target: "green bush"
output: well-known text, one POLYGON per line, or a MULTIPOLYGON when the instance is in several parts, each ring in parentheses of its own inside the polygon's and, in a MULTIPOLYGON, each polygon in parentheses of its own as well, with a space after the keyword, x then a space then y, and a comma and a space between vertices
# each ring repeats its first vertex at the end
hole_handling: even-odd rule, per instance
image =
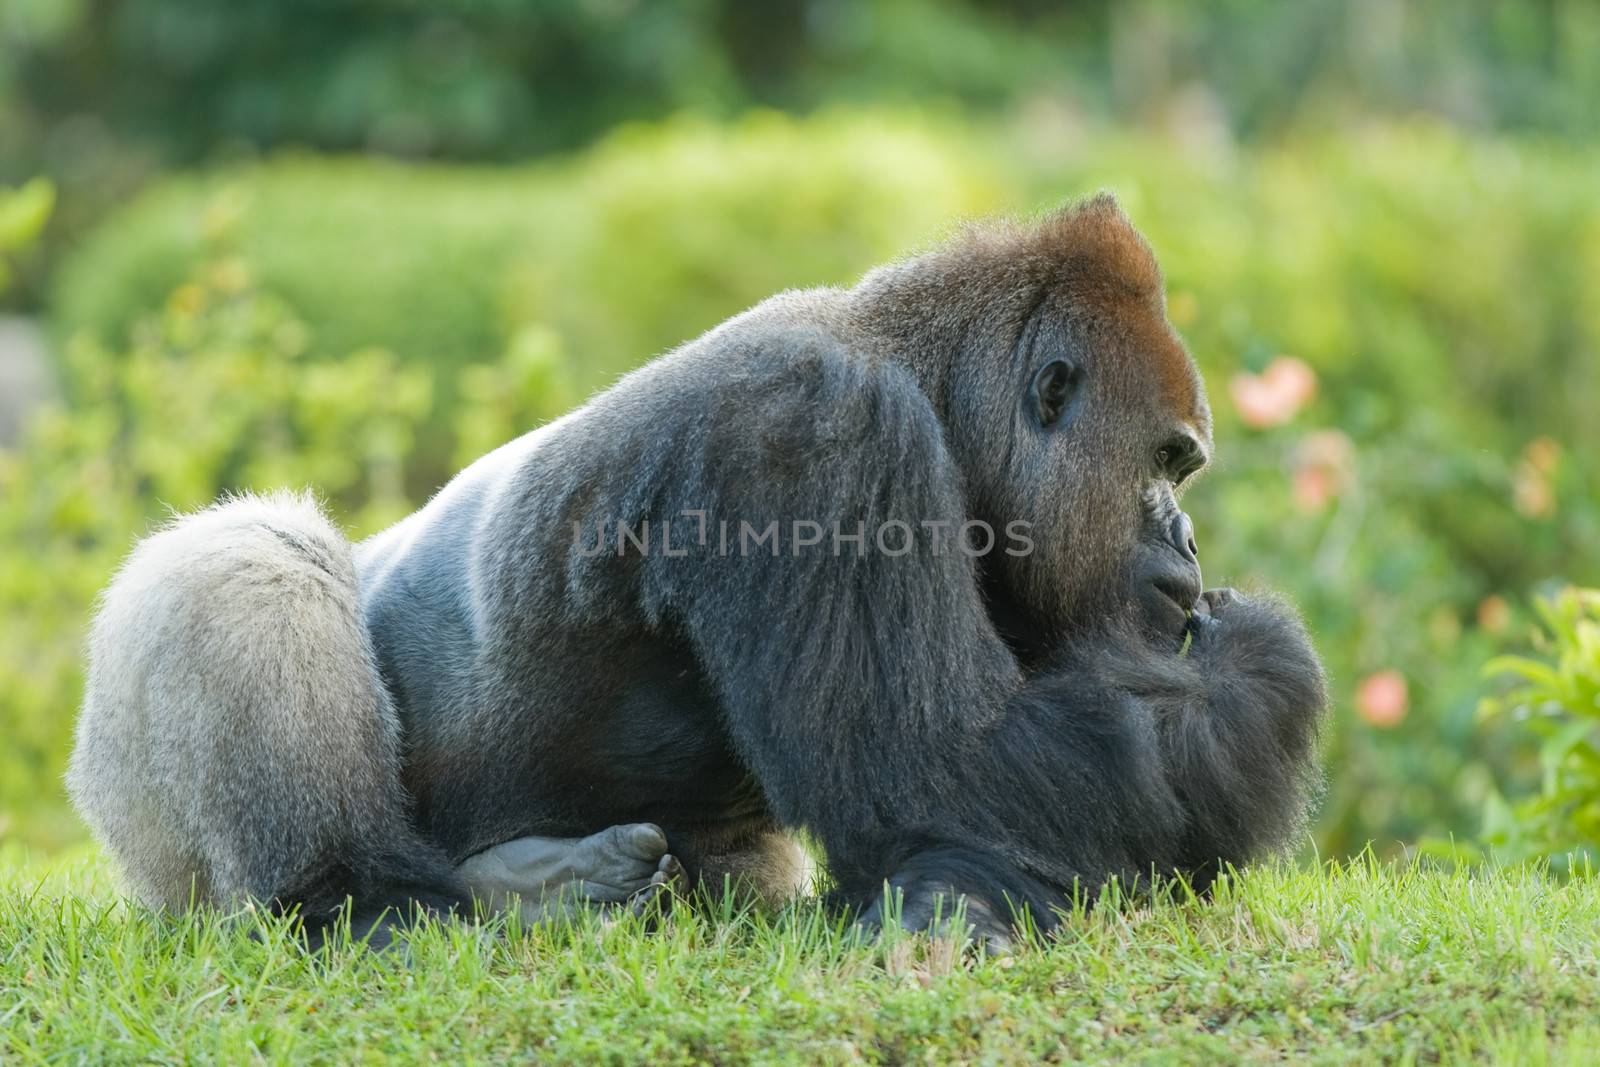
POLYGON ((1550 858, 1563 865, 1583 855, 1591 866, 1600 858, 1600 590, 1570 589, 1537 605, 1543 624, 1542 657, 1500 656, 1485 665, 1486 675, 1512 677, 1516 682, 1505 695, 1485 700, 1480 711, 1485 718, 1515 717, 1521 749, 1535 746, 1541 785, 1536 793, 1509 805, 1496 793, 1486 811, 1485 839, 1503 855, 1518 858, 1550 858))
POLYGON ((806 109, 831 100, 949 99, 987 110, 1058 94, 1086 110, 1133 122, 1198 98, 1242 131, 1267 132, 1343 109, 1402 115, 1424 109, 1490 128, 1519 127, 1593 137, 1599 76, 1589 60, 1600 40, 1600 20, 1586 0, 1507 4, 1414 0, 1384 11, 1332 0, 1287 5, 1257 0, 1198 6, 1159 0, 1084 0, 1058 5, 1029 0, 882 0, 866 4, 700 0, 694 3, 468 0, 429 5, 378 0, 304 5, 265 0, 8 0, 0 16, 0 134, 12 133, 21 153, 35 155, 51 126, 90 114, 103 117, 115 138, 169 163, 202 160, 219 146, 305 144, 324 150, 374 149, 409 156, 505 159, 582 144, 621 120, 657 117, 677 108, 730 109, 764 104, 806 109))
POLYGON ((655 127, 626 127, 589 152, 563 163, 515 168, 422 167, 368 160, 289 156, 263 166, 179 178, 154 186, 92 235, 61 270, 52 318, 66 335, 85 328, 105 339, 116 338, 222 246, 247 259, 266 286, 299 308, 313 327, 312 349, 328 354, 378 342, 406 360, 446 366, 497 358, 516 331, 533 320, 558 322, 592 384, 784 287, 844 280, 956 219, 996 209, 1016 192, 999 181, 993 167, 965 158, 947 133, 901 116, 831 115, 804 122, 762 112, 728 128, 685 119, 655 127))
MULTIPOLYGON (((650 128, 625 128, 589 153, 563 164, 507 169, 404 166, 390 163, 293 157, 262 167, 177 179, 152 189, 94 234, 61 270, 53 320, 62 339, 87 331, 113 348, 134 321, 203 263, 226 250, 247 262, 266 288, 294 305, 311 328, 311 351, 332 357, 369 344, 385 347, 406 364, 445 368, 433 423, 423 430, 431 456, 447 460, 457 367, 498 359, 528 326, 557 330, 571 387, 581 395, 781 288, 846 280, 958 218, 992 210, 1006 199, 990 169, 955 152, 948 136, 904 117, 830 115, 803 123, 764 112, 727 128, 687 119, 650 128)), ((443 462, 419 470, 415 492, 426 492, 451 471, 443 462)))
POLYGON ((624 370, 782 287, 852 280, 864 267, 935 239, 963 215, 1033 210, 1105 187, 1115 189, 1166 265, 1170 308, 1210 381, 1221 461, 1190 495, 1208 580, 1281 586, 1304 610, 1329 664, 1339 711, 1328 755, 1331 789, 1317 832, 1324 852, 1346 853, 1474 826, 1496 780, 1525 773, 1501 726, 1479 729, 1477 667, 1517 634, 1524 594, 1552 577, 1600 585, 1600 507, 1593 473, 1575 458, 1600 453, 1600 425, 1587 412, 1600 387, 1600 312, 1584 286, 1600 271, 1600 206, 1591 193, 1599 153, 1402 125, 1305 138, 1243 152, 1217 144, 1089 135, 1045 121, 986 131, 899 115, 831 113, 802 121, 758 114, 727 128, 688 120, 624 130, 590 152, 549 166, 498 171, 291 158, 153 188, 82 247, 60 280, 56 336, 77 338, 66 371, 71 410, 50 418, 24 452, 9 459, 0 516, 26 534, 5 562, 0 611, 15 634, 0 655, 0 732, 29 740, 3 767, 0 800, 17 830, 43 841, 67 824, 50 804, 76 698, 79 637, 93 591, 163 502, 186 507, 230 488, 317 483, 362 530, 420 500, 465 460, 568 407, 624 370), (201 292, 206 322, 231 286, 249 303, 277 307, 296 355, 265 347, 246 374, 231 348, 160 340, 201 292), (155 379, 141 351, 167 352, 155 379), (66 495, 72 507, 32 505, 66 495))
POLYGON ((498 355, 508 332, 500 298, 504 265, 547 213, 538 207, 545 188, 531 173, 412 168, 390 163, 296 157, 268 167, 179 178, 154 187, 97 230, 61 269, 51 316, 64 340, 82 329, 113 345, 201 264, 225 250, 241 255, 269 289, 295 305, 313 329, 308 343, 320 354, 341 353, 366 344, 384 345, 407 360, 453 365, 498 355))

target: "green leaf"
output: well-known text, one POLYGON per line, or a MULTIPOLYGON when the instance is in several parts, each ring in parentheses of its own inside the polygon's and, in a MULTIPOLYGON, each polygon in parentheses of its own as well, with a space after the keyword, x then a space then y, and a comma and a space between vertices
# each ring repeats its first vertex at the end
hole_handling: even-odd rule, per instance
POLYGON ((56 194, 54 185, 45 178, 35 178, 16 190, 0 190, 0 250, 16 250, 31 244, 39 235, 48 221, 54 208, 56 194))
POLYGON ((1502 794, 1497 791, 1492 791, 1484 803, 1482 835, 1491 843, 1505 845, 1514 844, 1519 836, 1517 832, 1517 821, 1502 794))
POLYGON ((1512 674, 1523 678, 1550 692, 1558 692, 1561 687, 1561 678, 1556 670, 1547 665, 1525 657, 1507 655, 1492 658, 1484 664, 1482 671, 1483 677, 1492 677, 1504 674, 1512 674))
POLYGON ((1539 762, 1546 775, 1546 792, 1552 792, 1556 789, 1555 774, 1566 759, 1566 755, 1594 732, 1595 725, 1585 718, 1564 723, 1539 746, 1539 762))

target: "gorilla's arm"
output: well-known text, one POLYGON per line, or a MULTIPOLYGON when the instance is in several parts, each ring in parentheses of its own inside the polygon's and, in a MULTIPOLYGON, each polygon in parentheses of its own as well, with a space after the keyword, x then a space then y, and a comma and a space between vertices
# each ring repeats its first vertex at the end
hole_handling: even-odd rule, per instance
POLYGON ((1120 694, 1153 719, 1160 742, 1161 766, 1184 814, 1182 833, 1172 862, 1202 889, 1216 872, 1216 863, 1239 863, 1283 845, 1301 828, 1307 807, 1322 783, 1314 752, 1327 700, 1323 670, 1302 624, 1293 611, 1271 597, 1246 597, 1228 589, 1207 592, 1196 615, 1191 645, 1185 657, 1127 639, 1090 644, 1070 655, 1067 670, 1085 684, 1120 694))
MULTIPOLYGON (((1042 924, 1078 883, 1089 889, 1109 876, 1179 870, 1207 880, 1216 860, 1241 860, 1279 839, 1304 811, 1310 752, 1322 692, 1314 654, 1294 618, 1268 604, 1225 604, 1198 634, 1185 657, 1128 632, 1087 640, 1064 654, 1060 666, 1027 679, 986 615, 972 561, 947 539, 936 553, 926 522, 960 522, 965 516, 960 483, 928 400, 900 370, 839 352, 814 336, 750 359, 756 372, 735 382, 739 416, 708 419, 708 433, 676 460, 681 476, 651 494, 657 511, 703 510, 711 541, 679 559, 653 554, 644 559, 640 590, 646 614, 682 629, 727 709, 729 735, 780 821, 818 836, 843 895, 858 906, 876 901, 885 878, 907 890, 910 919, 938 893, 961 892, 1002 916, 1007 902, 1029 905, 1042 924), (777 553, 734 541, 718 552, 721 525, 763 527, 773 519, 783 531, 777 553), (913 551, 894 556, 872 541, 891 522, 918 533, 913 551), (796 548, 788 535, 795 520, 824 529, 822 544, 796 548), (864 526, 869 543, 833 551, 833 525, 850 534, 864 526)), ((690 544, 695 525, 685 521, 673 543, 690 544)))
POLYGON ((1091 895, 1110 876, 1144 883, 1152 875, 1183 875, 1196 890, 1205 891, 1222 865, 1242 863, 1286 844, 1301 825, 1320 780, 1313 753, 1326 699, 1321 667, 1295 614, 1274 601, 1214 590, 1185 656, 1127 627, 1082 640, 1010 699, 1006 714, 976 757, 958 769, 967 805, 942 823, 886 840, 878 864, 857 873, 851 890, 871 896, 884 878, 905 891, 908 925, 923 925, 936 895, 953 889, 976 898, 989 909, 1026 904, 1045 929, 1076 890, 1091 895))

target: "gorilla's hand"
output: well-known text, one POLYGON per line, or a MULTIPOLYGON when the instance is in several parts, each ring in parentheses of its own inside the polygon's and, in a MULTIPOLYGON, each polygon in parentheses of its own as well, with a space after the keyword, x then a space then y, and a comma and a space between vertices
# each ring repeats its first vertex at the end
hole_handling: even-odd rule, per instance
POLYGON ((924 879, 907 880, 896 878, 885 884, 886 894, 893 892, 895 899, 880 898, 863 911, 856 924, 865 931, 878 932, 893 912, 898 911, 898 922, 902 929, 915 933, 926 933, 933 937, 950 937, 960 941, 970 940, 992 956, 1009 954, 1012 947, 1013 926, 1005 911, 999 911, 979 896, 960 893, 948 885, 924 879))
POLYGON ((1188 628, 1197 634, 1218 623, 1223 615, 1227 613, 1233 608, 1248 602, 1246 596, 1231 588, 1217 588, 1204 591, 1196 601, 1188 621, 1188 628))
MULTIPOLYGON (((1187 652, 1177 655, 1165 637, 1153 643, 1114 627, 1069 646, 1058 666, 1034 675, 1022 701, 1007 720, 1017 733, 1004 747, 1014 754, 1010 781, 1033 783, 1017 792, 1036 798, 1058 789, 1060 800, 1035 802, 1035 811, 1074 813, 1083 810, 1077 797, 1092 797, 1100 824, 1115 829, 1101 837, 1071 837, 1066 825, 1052 832, 1057 840, 1073 842, 1076 852, 1057 851, 1068 861, 1051 880, 1065 888, 1076 871, 1146 872, 1150 865, 1183 872, 1195 889, 1203 888, 1229 862, 1239 866, 1296 840, 1322 780, 1315 752, 1327 702, 1322 670, 1305 627, 1290 607, 1270 594, 1214 589, 1195 595, 1187 652), (1042 752, 1033 771, 1021 770, 1021 755, 1042 752)), ((1043 870, 1052 856, 1049 837, 1041 834, 1029 868, 1043 870)), ((1006 824, 1034 833, 1022 808, 1006 824)), ((1043 814, 1033 814, 1034 823, 1048 825, 1043 814)))
MULTIPOLYGON (((894 872, 884 879, 860 878, 861 889, 876 888, 853 897, 861 907, 858 925, 871 931, 895 920, 907 931, 971 941, 992 956, 1007 954, 1016 936, 1014 920, 1018 910, 1028 910, 1046 928, 1054 922, 1056 911, 1070 903, 1057 884, 1017 865, 1012 858, 985 846, 967 844, 938 833, 908 835, 887 848, 894 872)), ((1021 800, 1020 812, 1029 810, 1038 799, 1029 791, 1021 800)))

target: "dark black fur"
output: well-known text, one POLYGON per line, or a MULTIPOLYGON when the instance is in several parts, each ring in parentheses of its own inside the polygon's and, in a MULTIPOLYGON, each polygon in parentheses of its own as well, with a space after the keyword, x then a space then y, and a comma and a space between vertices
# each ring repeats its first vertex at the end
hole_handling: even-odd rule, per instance
MULTIPOLYGON (((522 834, 579 835, 618 822, 656 821, 692 871, 713 874, 781 828, 808 829, 822 845, 843 898, 867 909, 889 881, 906 891, 908 920, 921 922, 939 893, 966 893, 992 915, 1021 904, 1046 928, 1077 888, 1176 871, 1205 886, 1221 863, 1242 863, 1284 843, 1301 823, 1315 781, 1314 748, 1324 697, 1320 666, 1296 617, 1272 599, 1210 595, 1190 623, 1180 606, 1199 596, 1198 568, 1169 534, 1177 512, 1173 489, 1209 448, 1210 420, 1194 370, 1165 323, 1155 264, 1113 204, 1101 199, 1025 230, 982 230, 942 251, 874 273, 853 289, 780 296, 630 376, 577 413, 478 462, 419 513, 359 549, 363 605, 384 679, 402 716, 408 756, 403 775, 422 837, 456 859, 522 834), (933 552, 923 520, 1031 521, 1036 551, 1025 557, 933 552), (905 556, 830 551, 831 527, 873 529, 894 518, 919 529, 918 549, 905 556), (780 556, 718 552, 721 521, 783 524, 780 556), (650 524, 652 551, 584 555, 600 523, 650 524), (787 533, 792 519, 821 524, 825 543, 795 553, 787 533), (662 522, 669 522, 676 557, 660 551, 662 522)), ((381 903, 397 895, 353 882, 347 889, 381 903)))

